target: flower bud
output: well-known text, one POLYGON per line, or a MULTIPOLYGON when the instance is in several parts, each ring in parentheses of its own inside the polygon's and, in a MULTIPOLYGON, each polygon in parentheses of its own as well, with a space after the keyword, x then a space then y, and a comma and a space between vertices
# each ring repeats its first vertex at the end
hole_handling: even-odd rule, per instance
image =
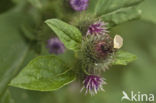
POLYGON ((76 11, 82 11, 87 9, 88 5, 88 0, 70 0, 70 4, 72 8, 76 11))
POLYGON ((56 37, 54 38, 52 38, 48 40, 47 48, 49 48, 49 53, 60 54, 64 52, 65 50, 64 44, 56 37))

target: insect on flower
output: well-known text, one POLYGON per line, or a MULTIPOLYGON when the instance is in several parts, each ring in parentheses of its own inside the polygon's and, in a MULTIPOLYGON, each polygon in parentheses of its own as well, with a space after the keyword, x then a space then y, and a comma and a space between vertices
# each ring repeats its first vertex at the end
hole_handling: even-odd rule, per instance
POLYGON ((54 38, 52 38, 48 40, 47 48, 49 48, 49 53, 60 54, 64 52, 65 50, 64 44, 56 37, 54 38))
POLYGON ((98 58, 99 56, 99 59, 102 58, 104 59, 105 58, 110 54, 113 53, 114 49, 113 50, 113 45, 111 41, 107 42, 108 41, 101 41, 97 43, 95 47, 95 51, 98 58))
POLYGON ((123 46, 123 38, 119 35, 115 35, 114 40, 114 48, 119 49, 123 46))
POLYGON ((92 95, 97 94, 97 92, 101 90, 102 91, 104 91, 103 87, 104 83, 105 85, 106 83, 103 78, 99 77, 101 76, 92 75, 88 75, 83 82, 83 85, 85 86, 82 87, 81 92, 85 89, 85 91, 86 89, 85 94, 90 93, 92 95))

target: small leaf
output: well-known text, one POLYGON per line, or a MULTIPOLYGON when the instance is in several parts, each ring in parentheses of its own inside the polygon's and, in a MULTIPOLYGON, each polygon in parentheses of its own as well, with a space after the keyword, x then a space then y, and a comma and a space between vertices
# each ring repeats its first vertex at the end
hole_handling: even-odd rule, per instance
POLYGON ((113 12, 106 14, 107 15, 102 15, 101 18, 102 20, 109 23, 108 27, 110 27, 108 28, 118 25, 116 24, 120 24, 127 21, 135 19, 139 17, 140 17, 140 15, 141 11, 136 9, 135 7, 130 7, 128 8, 123 8, 113 12))
POLYGON ((20 73, 16 78, 12 80, 10 85, 13 86, 22 88, 27 89, 33 90, 46 91, 50 91, 55 90, 71 82, 75 79, 75 75, 71 72, 68 71, 72 68, 68 67, 68 64, 62 60, 58 57, 54 55, 51 56, 41 56, 36 58, 29 63, 20 73))
POLYGON ((114 60, 113 65, 127 65, 128 63, 133 61, 136 60, 136 56, 130 53, 122 51, 118 51, 116 54, 115 61, 114 60))
POLYGON ((54 31, 59 38, 64 44, 66 47, 66 48, 76 51, 80 45, 82 38, 81 32, 75 27, 64 22, 60 20, 56 19, 50 19, 46 21, 46 22, 50 28, 54 31))

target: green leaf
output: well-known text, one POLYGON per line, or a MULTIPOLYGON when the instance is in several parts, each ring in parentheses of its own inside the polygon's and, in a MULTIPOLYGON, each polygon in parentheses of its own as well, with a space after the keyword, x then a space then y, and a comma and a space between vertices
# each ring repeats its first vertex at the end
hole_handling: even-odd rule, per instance
POLYGON ((59 38, 64 44, 66 47, 67 48, 72 50, 77 51, 80 45, 82 38, 81 32, 75 27, 64 22, 60 20, 56 19, 50 19, 46 21, 46 22, 51 29, 56 33, 59 38))
POLYGON ((140 4, 138 8, 142 10, 143 11, 142 14, 142 18, 145 20, 150 21, 156 24, 156 18, 155 20, 156 16, 156 11, 155 13, 156 8, 155 3, 156 5, 156 0, 145 0, 141 5, 140 4))
POLYGON ((50 56, 41 56, 36 58, 29 63, 20 73, 16 78, 12 80, 10 85, 13 86, 21 88, 33 90, 46 91, 50 91, 55 90, 71 82, 75 79, 75 75, 70 71, 68 71, 72 68, 68 66, 68 64, 58 57, 54 55, 50 56))
POLYGON ((11 94, 9 90, 8 89, 0 99, 0 103, 14 103, 14 101, 11 96, 11 94))
POLYGON ((136 9, 135 7, 130 7, 128 8, 122 8, 118 10, 107 14, 102 16, 101 17, 102 20, 109 23, 108 26, 108 27, 112 27, 118 24, 120 24, 127 21, 135 19, 139 17, 140 17, 140 15, 141 11, 136 9))
MULTIPOLYGON (((34 34, 33 35, 34 31, 32 29, 32 27, 28 26, 30 27, 21 25, 21 29, 26 39, 33 40, 37 39, 36 38, 34 34)), ((33 27, 33 29, 34 29, 34 28, 33 27)))
MULTIPOLYGON (((94 9, 94 13, 97 15, 100 15, 112 12, 122 8, 125 8, 137 5, 138 4, 144 0, 99 0, 93 5, 95 5, 94 9)), ((91 0, 91 2, 94 2, 96 0, 91 0)))
POLYGON ((23 64, 23 63, 29 52, 29 46, 28 44, 22 36, 21 32, 20 31, 20 25, 23 24, 29 24, 30 22, 30 21, 26 15, 28 14, 20 12, 15 11, 11 11, 2 15, 0 15, 0 96, 2 96, 8 85, 8 84, 12 78, 16 75, 21 68, 20 68, 23 64))
POLYGON ((135 19, 139 17, 141 12, 140 12, 141 10, 136 9, 136 6, 141 2, 145 0, 91 0, 89 5, 92 6, 88 8, 88 12, 94 13, 97 16, 102 18, 102 20, 109 23, 109 28, 121 23, 131 20, 135 19))
POLYGON ((135 60, 136 60, 136 56, 130 53, 122 51, 118 51, 116 54, 115 61, 114 59, 113 65, 126 65, 131 62, 135 60))

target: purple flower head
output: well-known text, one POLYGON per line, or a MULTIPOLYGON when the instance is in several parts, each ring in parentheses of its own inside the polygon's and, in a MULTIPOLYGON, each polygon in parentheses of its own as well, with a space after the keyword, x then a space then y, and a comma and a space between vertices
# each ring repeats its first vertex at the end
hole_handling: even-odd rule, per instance
POLYGON ((103 85, 107 83, 103 81, 105 80, 104 79, 98 76, 94 75, 88 75, 83 82, 83 86, 84 85, 81 90, 81 92, 84 88, 86 90, 85 93, 86 95, 88 92, 92 95, 93 95, 97 93, 97 91, 102 90, 100 91, 104 91, 103 86, 103 85))
POLYGON ((72 8, 76 11, 82 11, 87 9, 88 5, 88 0, 70 0, 70 4, 72 8))
POLYGON ((52 38, 48 40, 47 48, 49 48, 49 51, 50 53, 59 54, 63 53, 65 50, 64 44, 56 37, 54 38, 52 38))
POLYGON ((106 25, 108 23, 104 23, 104 22, 99 20, 99 21, 96 22, 90 25, 87 32, 87 35, 103 35, 107 33, 108 33, 106 25))

